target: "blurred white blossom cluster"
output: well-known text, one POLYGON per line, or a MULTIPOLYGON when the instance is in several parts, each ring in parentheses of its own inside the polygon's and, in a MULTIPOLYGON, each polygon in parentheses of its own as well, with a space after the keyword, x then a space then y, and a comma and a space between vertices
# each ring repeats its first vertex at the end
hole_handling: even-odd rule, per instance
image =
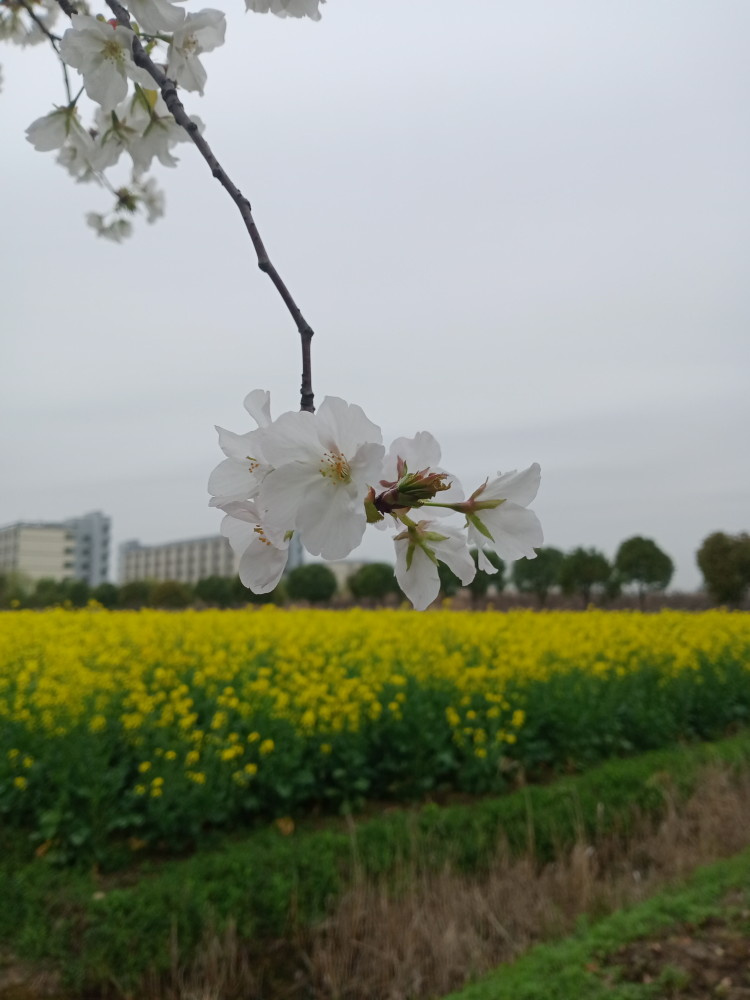
POLYGON ((219 444, 226 457, 213 471, 209 480, 210 504, 225 512, 221 528, 239 559, 239 574, 243 584, 257 594, 268 593, 278 584, 286 566, 290 541, 296 533, 309 554, 335 560, 346 558, 360 543, 368 526, 395 531, 396 579, 415 608, 423 611, 439 594, 438 562, 444 562, 466 586, 478 570, 497 572, 485 551, 494 551, 503 559, 534 558, 543 538, 539 519, 527 508, 536 495, 540 480, 540 465, 487 478, 467 498, 457 478, 440 467, 440 444, 427 431, 394 440, 386 453, 380 429, 368 419, 361 408, 336 397, 326 397, 317 412, 288 412, 272 420, 269 392, 254 389, 245 400, 245 407, 258 427, 240 435, 218 427, 219 444), (469 547, 478 549, 476 564, 469 547))
MULTIPOLYGON (((170 167, 178 163, 173 149, 190 137, 172 118, 150 73, 134 64, 133 43, 136 37, 147 54, 179 90, 203 94, 208 75, 202 57, 225 43, 226 18, 224 12, 210 8, 191 12, 172 0, 124 0, 133 28, 122 26, 105 3, 103 12, 93 12, 87 0, 73 0, 74 15, 63 16, 57 0, 0 0, 0 39, 22 45, 50 43, 63 66, 65 91, 64 101, 28 126, 27 137, 37 150, 57 153, 57 161, 79 182, 95 182, 107 189, 115 199, 108 214, 88 213, 87 220, 97 234, 119 242, 132 231, 131 218, 140 212, 151 223, 164 213, 164 197, 148 174, 154 161, 170 167), (123 166, 130 169, 124 179, 114 179, 111 171, 123 166)), ((320 20, 320 6, 326 0, 245 0, 246 10, 280 16, 320 20)), ((195 116, 191 118, 200 133, 204 124, 195 116)))

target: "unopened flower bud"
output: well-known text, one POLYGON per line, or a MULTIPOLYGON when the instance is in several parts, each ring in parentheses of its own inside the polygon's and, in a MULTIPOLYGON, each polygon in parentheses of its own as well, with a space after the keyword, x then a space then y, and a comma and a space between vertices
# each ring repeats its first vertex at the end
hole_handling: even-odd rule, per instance
POLYGON ((448 474, 431 472, 426 468, 415 473, 409 473, 404 463, 399 459, 398 471, 400 475, 399 481, 389 482, 382 479, 381 483, 386 489, 374 499, 375 508, 384 514, 420 506, 423 502, 432 500, 438 492, 448 490, 451 484, 446 481, 448 474))

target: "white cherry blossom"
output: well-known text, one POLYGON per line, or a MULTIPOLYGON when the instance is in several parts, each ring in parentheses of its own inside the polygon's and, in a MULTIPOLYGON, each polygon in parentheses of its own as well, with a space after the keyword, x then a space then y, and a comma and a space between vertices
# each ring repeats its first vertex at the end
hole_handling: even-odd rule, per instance
MULTIPOLYGON (((173 167, 180 161, 170 152, 175 145, 191 141, 187 132, 174 119, 169 113, 160 97, 152 111, 141 135, 130 143, 128 150, 133 161, 134 170, 138 174, 144 173, 149 169, 154 158, 164 166, 173 167)), ((197 126, 200 133, 204 130, 203 122, 196 114, 190 117, 197 126)))
POLYGON ((66 144, 61 148, 56 161, 74 177, 77 182, 84 182, 95 181, 100 184, 101 180, 91 162, 96 157, 96 147, 90 136, 85 140, 79 142, 77 137, 71 136, 66 144))
POLYGON ((0 6, 0 40, 7 40, 23 46, 39 44, 48 40, 45 31, 51 30, 60 12, 59 5, 53 0, 31 0, 30 4, 35 16, 35 20, 28 16, 25 5, 15 0, 5 0, 0 6))
POLYGON ((96 129, 95 151, 92 158, 92 167, 99 171, 103 171, 115 165, 123 152, 131 153, 131 146, 139 141, 149 119, 149 113, 142 108, 142 103, 146 98, 130 95, 124 101, 119 103, 116 108, 106 112, 99 107, 95 115, 96 129))
POLYGON ((319 5, 327 0, 245 0, 246 10, 258 13, 266 13, 270 12, 280 17, 308 17, 315 21, 321 20, 319 5))
POLYGON ((121 25, 113 25, 107 21, 100 21, 88 15, 78 14, 72 17, 72 27, 67 30, 60 41, 60 54, 65 63, 79 70, 83 77, 84 87, 88 96, 106 111, 114 108, 126 97, 129 78, 146 86, 154 85, 149 75, 135 65, 132 54, 133 31, 121 25))
POLYGON ((202 95, 204 90, 207 74, 198 57, 203 53, 211 51, 224 43, 226 24, 225 14, 219 10, 205 9, 193 14, 187 14, 183 24, 174 31, 168 54, 167 75, 188 91, 196 91, 202 95))
POLYGON ((81 125, 76 107, 72 106, 60 107, 31 123, 26 130, 27 140, 39 151, 59 150, 58 161, 78 180, 88 180, 95 179, 98 172, 115 162, 117 157, 103 157, 101 144, 81 125))
POLYGON ((302 543, 311 554, 331 559, 345 558, 360 542, 366 527, 364 502, 370 488, 380 474, 384 451, 380 429, 367 418, 361 408, 336 397, 326 397, 316 415, 307 412, 285 413, 262 431, 263 453, 273 469, 262 481, 258 499, 266 524, 279 530, 291 525, 299 532, 302 543))
POLYGON ((462 585, 467 586, 475 576, 476 566, 470 554, 466 539, 462 532, 440 521, 423 520, 417 523, 411 522, 394 538, 396 549, 396 560, 395 575, 401 589, 411 602, 416 610, 425 610, 438 596, 440 589, 438 561, 444 562, 461 581, 462 585))
POLYGON ((116 218, 109 222, 107 222, 104 216, 98 213, 90 212, 86 216, 86 221, 89 226, 94 229, 97 235, 116 243, 120 242, 132 233, 132 225, 128 220, 121 218, 116 218))
POLYGON ((209 505, 227 509, 226 505, 235 501, 250 500, 257 496, 263 479, 273 469, 264 456, 261 429, 271 424, 270 393, 264 390, 253 390, 245 397, 244 406, 259 428, 240 435, 217 426, 220 446, 227 458, 214 469, 209 479, 208 489, 212 496, 209 505))
POLYGON ((465 586, 473 580, 478 567, 490 573, 496 572, 483 550, 491 547, 507 560, 533 555, 543 538, 537 517, 526 508, 536 494, 541 476, 538 464, 485 482, 466 500, 446 499, 453 485, 448 474, 439 469, 440 447, 428 431, 394 441, 385 459, 379 428, 367 418, 361 408, 336 397, 326 397, 317 413, 287 412, 272 420, 269 392, 254 389, 244 401, 258 428, 242 435, 218 428, 220 444, 227 457, 210 475, 211 504, 228 514, 221 527, 242 560, 241 576, 244 583, 259 594, 274 588, 286 564, 288 543, 295 532, 309 553, 331 559, 342 559, 358 545, 368 524, 388 519, 400 527, 394 538, 396 550, 396 577, 403 592, 419 611, 429 606, 440 593, 439 563, 444 562, 465 586), (436 518, 435 514, 464 515, 464 524, 459 528, 436 518), (478 546, 477 564, 470 553, 469 543, 478 546), (376 480, 379 475, 393 476, 392 480, 376 480))
POLYGON ((185 17, 185 12, 168 0, 128 0, 127 7, 132 17, 143 31, 154 36, 160 32, 172 32, 179 28, 185 17))
POLYGON ((75 106, 63 106, 58 108, 46 115, 37 119, 28 126, 26 130, 27 140, 39 151, 49 151, 62 148, 72 135, 74 142, 76 137, 80 137, 83 142, 91 137, 85 131, 80 123, 75 106))
POLYGON ((242 583, 256 594, 269 593, 275 589, 286 567, 288 559, 288 548, 292 532, 274 532, 263 526, 260 512, 256 504, 251 501, 241 501, 227 504, 227 512, 221 524, 221 533, 228 539, 233 551, 239 559, 239 576, 242 583))
MULTIPOLYGON (((190 141, 188 134, 169 113, 165 103, 157 92, 138 87, 136 92, 107 113, 99 108, 96 115, 97 135, 92 163, 94 169, 102 171, 116 164, 123 151, 131 157, 135 173, 139 175, 148 171, 155 157, 163 166, 174 167, 179 161, 171 152, 175 145, 190 141)), ((192 116, 201 133, 204 123, 196 116, 192 116)))
POLYGON ((486 548, 493 550, 503 559, 511 561, 524 557, 531 559, 536 557, 535 549, 543 544, 542 527, 535 513, 525 508, 536 496, 540 481, 540 466, 536 462, 521 472, 514 471, 502 474, 480 486, 460 508, 465 513, 469 543, 478 547, 478 567, 488 573, 496 571, 482 551, 486 548))
POLYGON ((147 221, 150 225, 164 214, 165 198, 163 191, 157 187, 155 180, 151 177, 146 180, 136 184, 136 193, 139 200, 146 212, 147 221))
MULTIPOLYGON (((86 94, 98 107, 98 126, 88 131, 81 128, 74 111, 60 109, 32 123, 26 134, 39 151, 59 150, 57 160, 77 181, 95 181, 115 191, 119 184, 105 173, 118 163, 124 151, 133 159, 135 184, 156 160, 169 167, 178 162, 172 151, 177 142, 191 141, 166 110, 154 109, 140 131, 136 122, 138 93, 126 114, 130 80, 148 91, 155 86, 150 74, 136 65, 132 52, 136 33, 140 35, 147 52, 181 88, 203 94, 207 76, 200 57, 225 42, 225 13, 209 9, 186 15, 179 0, 128 0, 126 5, 133 20, 134 30, 118 23, 108 12, 93 17, 87 0, 76 0, 77 13, 70 18, 70 26, 59 41, 47 32, 60 12, 57 0, 0 0, 0 38, 23 44, 51 41, 65 64, 80 72, 86 94)), ((320 20, 323 0, 246 0, 246 9, 287 18, 320 20)), ((126 219, 109 220, 95 211, 86 220, 100 234, 120 241, 132 228, 126 219)), ((150 222, 163 213, 163 197, 159 194, 139 196, 139 206, 145 209, 150 222)), ((192 116, 201 131, 204 125, 192 116)), ((70 101, 72 88, 65 91, 70 101)))

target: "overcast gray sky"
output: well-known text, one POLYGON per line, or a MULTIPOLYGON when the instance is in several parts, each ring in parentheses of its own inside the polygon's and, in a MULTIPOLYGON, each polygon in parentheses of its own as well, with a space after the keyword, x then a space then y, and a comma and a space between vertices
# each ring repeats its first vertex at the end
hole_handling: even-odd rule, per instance
MULTIPOLYGON (((321 23, 244 14, 242 0, 231 0, 226 46, 206 56, 207 96, 185 95, 186 106, 206 122, 206 138, 252 204, 271 255, 313 327, 314 391, 359 403, 389 439, 429 429, 443 445, 443 463, 472 489, 489 474, 541 462, 543 483, 535 507, 552 546, 594 545, 612 557, 620 541, 636 533, 654 538, 678 564, 674 585, 689 590, 701 583, 693 554, 708 532, 750 530, 749 389, 750 5, 744 0, 631 0, 605 3, 568 0, 328 0, 321 23)), ((298 406, 299 363, 297 334, 267 278, 260 273, 239 216, 192 147, 179 146, 180 165, 158 175, 167 195, 167 216, 118 247, 99 239, 84 225, 84 212, 109 208, 106 192, 72 182, 49 154, 37 153, 24 139, 24 127, 62 101, 59 69, 47 51, 0 46, 4 81, 0 101, 0 281, 1 365, 0 521, 63 518, 99 508, 112 516, 116 541, 159 542, 217 532, 220 516, 207 507, 207 475, 221 457, 212 425, 251 429, 241 401, 251 388, 271 389, 274 414, 298 406)), ((392 559, 388 538, 371 530, 355 557, 392 559)))

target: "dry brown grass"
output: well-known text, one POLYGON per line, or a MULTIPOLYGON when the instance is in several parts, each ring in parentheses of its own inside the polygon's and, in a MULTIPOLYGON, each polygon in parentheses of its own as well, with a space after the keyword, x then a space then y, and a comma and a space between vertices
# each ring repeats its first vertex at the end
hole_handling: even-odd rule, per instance
POLYGON ((582 914, 600 915, 641 899, 700 865, 734 853, 750 844, 750 778, 734 779, 725 771, 714 769, 704 774, 691 800, 678 806, 673 800, 657 828, 644 819, 627 839, 607 838, 594 843, 580 842, 561 859, 540 869, 531 856, 512 860, 500 844, 490 872, 475 878, 447 870, 437 874, 419 873, 417 865, 403 870, 398 894, 386 884, 360 878, 325 922, 296 940, 269 946, 262 955, 253 954, 238 939, 233 929, 208 938, 188 969, 174 969, 171 984, 152 984, 147 994, 165 1000, 252 1000, 297 997, 307 1000, 406 1000, 443 995, 502 962, 514 958, 537 941, 566 933, 582 914))

